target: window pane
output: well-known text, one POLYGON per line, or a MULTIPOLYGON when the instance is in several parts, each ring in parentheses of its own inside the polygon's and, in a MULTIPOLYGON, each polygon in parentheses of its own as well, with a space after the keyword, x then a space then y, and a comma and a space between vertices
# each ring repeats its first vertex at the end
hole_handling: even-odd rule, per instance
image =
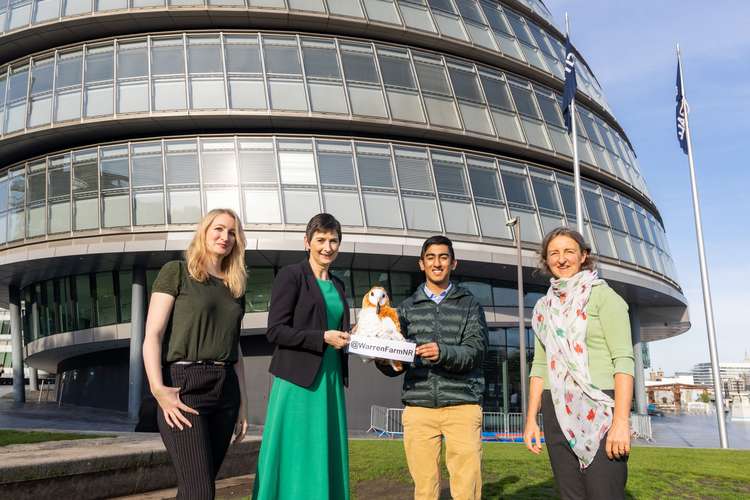
POLYGON ((284 190, 283 194, 284 198, 284 204, 285 220, 287 223, 300 224, 307 224, 309 219, 320 212, 320 205, 317 191, 284 190))
POLYGON ((307 111, 307 103, 305 99, 305 92, 304 87, 301 81, 286 81, 270 80, 269 87, 271 106, 274 109, 297 111, 307 111))
POLYGON ((114 68, 113 63, 113 46, 107 46, 105 47, 99 47, 88 49, 86 55, 86 62, 85 79, 86 83, 112 80, 114 68))
POLYGON ((197 223, 200 219, 201 215, 200 196, 200 191, 185 191, 169 190, 168 196, 169 210, 169 224, 184 224, 197 223))
POLYGON ((511 217, 518 217, 521 222, 521 240, 526 241, 537 243, 541 242, 541 237, 536 213, 517 209, 511 207, 511 217))
POLYGON ((199 184, 197 147, 194 140, 189 141, 171 141, 166 143, 166 173, 167 185, 172 185, 199 184))
POLYGON ((560 127, 564 126, 562 119, 559 112, 556 100, 546 95, 537 93, 537 100, 541 109, 544 118, 546 122, 560 127))
POLYGON ((456 112, 456 108, 453 100, 444 98, 425 96, 424 99, 430 121, 434 125, 443 126, 456 129, 460 128, 460 123, 456 112))
POLYGON ((257 140, 247 139, 241 139, 239 142, 239 166, 241 181, 244 183, 261 183, 276 184, 277 180, 276 163, 272 142, 262 139, 257 140))
POLYGON ((48 92, 52 89, 54 66, 53 59, 48 59, 47 61, 35 62, 32 73, 31 88, 31 94, 33 95, 48 92))
POLYGON ((367 47, 347 45, 343 45, 341 54, 344 73, 348 81, 353 81, 379 84, 374 58, 371 49, 367 47))
POLYGON ((240 213, 239 199, 237 190, 233 189, 223 189, 219 190, 205 190, 205 208, 206 212, 218 208, 227 208, 232 209, 236 213, 240 213))
POLYGON ((132 181, 133 187, 155 186, 163 184, 162 166, 161 143, 143 143, 132 146, 132 181))
POLYGON ((510 89, 517 107, 519 113, 535 118, 541 118, 537 110, 530 90, 511 84, 510 89))
POLYGON ((145 80, 142 81, 128 82, 120 82, 117 86, 117 93, 118 113, 145 112, 149 110, 148 89, 148 82, 145 80))
POLYGON ((476 77, 473 72, 466 71, 450 66, 448 67, 452 82, 455 95, 460 99, 465 99, 477 102, 484 102, 476 77))
POLYGON ((561 212, 561 209, 558 200, 555 187, 553 183, 532 175, 531 178, 538 207, 541 208, 557 212, 561 212))
POLYGON ((462 167, 441 162, 435 161, 433 158, 433 163, 436 182, 438 190, 441 194, 467 195, 466 186, 462 167))
POLYGON ((233 37, 229 36, 225 38, 225 45, 227 72, 232 73, 247 73, 260 74, 262 71, 259 52, 257 39, 247 37, 233 37))
POLYGON ((221 109, 226 108, 225 88, 225 84, 224 80, 216 79, 204 79, 190 78, 191 107, 195 109, 221 109))
POLYGON ((235 158, 234 140, 204 140, 201 146, 201 161, 204 184, 227 184, 236 185, 238 180, 235 158))
POLYGON ((80 85, 82 73, 81 69, 82 61, 82 53, 80 51, 72 53, 60 54, 57 65, 57 70, 56 85, 58 89, 61 88, 74 85, 80 85))
POLYGON ((443 95, 451 95, 450 87, 448 83, 444 67, 419 61, 415 61, 415 66, 420 85, 424 92, 434 92, 443 95))
POLYGON ((312 152, 288 152, 284 151, 279 153, 279 158, 281 174, 281 180, 283 184, 291 184, 312 185, 316 184, 316 179, 314 163, 312 152))
POLYGON ((398 147, 394 149, 396 157, 396 164, 400 188, 403 190, 412 190, 433 193, 434 191, 431 176, 429 170, 429 164, 426 151, 420 149, 402 148, 398 147))
POLYGON ((324 185, 332 185, 355 186, 355 181, 351 153, 345 154, 324 153, 318 152, 318 162, 320 174, 320 182, 324 185))
POLYGON ((513 203, 517 203, 529 206, 533 206, 533 205, 528 185, 527 178, 524 176, 513 174, 503 171, 502 176, 506 194, 508 201, 513 203))
POLYGON ((264 82, 260 80, 250 80, 231 77, 229 79, 230 107, 234 109, 267 109, 265 86, 264 82))
POLYGON ((345 16, 362 18, 363 14, 358 2, 352 2, 349 0, 327 0, 328 7, 331 14, 345 16))
POLYGON ((379 59, 383 80, 386 86, 390 85, 395 86, 416 89, 415 82, 407 55, 400 57, 396 55, 398 54, 379 50, 379 59))
POLYGON ((130 199, 128 194, 122 194, 118 195, 106 195, 102 197, 102 211, 103 227, 107 228, 114 227, 129 226, 130 222, 129 215, 130 199))
POLYGON ((185 70, 184 63, 183 43, 181 38, 173 38, 171 39, 157 39, 152 41, 151 58, 151 75, 183 74, 185 70))
POLYGON ((185 81, 181 79, 179 80, 157 80, 153 82, 153 90, 154 110, 158 111, 181 110, 186 109, 185 81))
POLYGON ((358 150, 357 161, 360 180, 363 187, 386 188, 393 188, 394 186, 391 167, 390 157, 383 157, 361 154, 358 150))
POLYGON ((477 204, 477 209, 483 236, 488 237, 511 239, 512 236, 509 228, 506 224, 507 216, 505 209, 502 207, 477 204))
POLYGON ((159 225, 164 224, 164 199, 162 191, 150 192, 137 192, 133 194, 134 212, 134 225, 159 225))
POLYGON ((123 322, 127 322, 131 321, 132 293, 132 271, 117 271, 119 280, 119 294, 118 292, 121 321, 123 322))
POLYGON ((625 232, 626 230, 625 224, 622 215, 621 215, 618 202, 607 197, 604 197, 604 200, 607 212, 609 216, 609 220, 613 228, 625 232))
POLYGON ((77 328, 80 329, 90 328, 94 326, 92 306, 92 298, 89 275, 79 275, 75 277, 75 285, 76 295, 74 303, 76 310, 77 328))
POLYGON ((246 212, 244 221, 249 224, 258 223, 256 224, 269 223, 281 223, 281 218, 279 206, 278 192, 275 190, 252 190, 244 189, 244 195, 246 212))
POLYGON ((87 193, 95 193, 98 189, 97 150, 88 150, 86 151, 78 151, 73 154, 73 190, 74 194, 87 193))
POLYGON ((49 232, 52 233, 70 232, 71 224, 71 206, 69 201, 65 201, 63 202, 50 202, 49 209, 49 232))
POLYGON ((114 288, 113 272, 96 273, 96 298, 97 320, 97 326, 113 324, 117 322, 117 317, 116 298, 114 288))
POLYGON ((582 191, 583 197, 586 203, 587 209, 590 219, 594 222, 604 225, 608 225, 606 219, 602 205, 601 198, 598 194, 584 189, 582 191))
POLYGON ((340 73, 334 44, 330 42, 323 43, 321 42, 313 42, 303 41, 302 49, 305 67, 305 73, 308 78, 315 78, 313 77, 340 79, 340 73))
POLYGON ((392 228, 402 228, 401 217, 397 199, 395 195, 371 193, 363 193, 363 196, 368 226, 392 228))
POLYGON ((190 73, 223 73, 223 68, 220 42, 217 37, 188 37, 188 68, 190 73))
POLYGON ((475 168, 469 167, 469 174, 471 182, 473 194, 476 199, 500 202, 502 199, 497 178, 497 171, 481 168, 475 168))
POLYGON ((403 200, 406 219, 406 224, 408 229, 421 230, 437 232, 441 231, 435 199, 431 197, 422 197, 404 196, 403 200))
POLYGON ((293 75, 301 75, 301 69, 297 44, 295 39, 266 37, 264 40, 264 56, 266 71, 269 73, 293 75))
POLYGON ((387 116, 385 105, 380 87, 373 87, 349 84, 348 88, 353 114, 368 116, 383 117, 387 116))
POLYGON ((75 223, 74 227, 75 231, 96 229, 99 225, 98 220, 99 207, 98 198, 88 198, 86 199, 75 199, 74 202, 75 223))
POLYGON ((363 225, 358 193, 350 191, 340 191, 324 190, 323 194, 324 206, 324 211, 335 216, 342 225, 359 226, 363 225))
POLYGON ((333 113, 348 114, 345 95, 343 87, 339 81, 332 84, 328 83, 309 81, 308 87, 312 109, 312 111, 333 113))
POLYGON ((246 291, 245 296, 246 312, 266 312, 270 303, 271 291, 274 279, 273 268, 265 268, 251 267, 248 271, 246 291))
POLYGON ((469 234, 477 234, 477 231, 471 204, 454 201, 441 200, 441 204, 446 232, 452 233, 469 234))
POLYGON ((146 42, 137 42, 128 44, 118 44, 118 56, 117 63, 118 79, 141 77, 146 77, 148 73, 148 59, 146 42))

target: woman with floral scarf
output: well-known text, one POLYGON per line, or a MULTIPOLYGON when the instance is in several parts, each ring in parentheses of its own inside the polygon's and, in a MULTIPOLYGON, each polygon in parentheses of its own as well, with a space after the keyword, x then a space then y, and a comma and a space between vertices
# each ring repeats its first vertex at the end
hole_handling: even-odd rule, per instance
POLYGON ((634 360, 627 306, 624 300, 597 275, 590 248, 578 232, 562 227, 549 232, 543 240, 540 255, 540 267, 553 276, 548 293, 538 301, 533 311, 532 324, 535 334, 535 352, 531 371, 528 410, 523 440, 530 451, 538 455, 541 451, 540 430, 535 418, 541 406, 547 448, 555 479, 562 499, 624 499, 630 441, 629 419, 633 389, 634 360))

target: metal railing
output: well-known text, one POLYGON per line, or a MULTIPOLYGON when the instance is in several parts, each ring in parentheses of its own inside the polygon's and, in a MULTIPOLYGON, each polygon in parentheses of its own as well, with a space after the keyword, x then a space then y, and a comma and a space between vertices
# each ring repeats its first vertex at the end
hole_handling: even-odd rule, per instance
MULTIPOLYGON (((521 442, 523 433, 524 421, 521 413, 483 412, 482 431, 482 438, 489 441, 521 442)), ((403 408, 390 408, 373 405, 371 409, 371 420, 368 432, 374 432, 380 437, 398 437, 403 435, 403 429, 402 418, 403 408)), ((541 413, 537 417, 540 428, 542 427, 541 413)))
POLYGON ((631 413, 630 419, 631 433, 631 437, 637 439, 643 439, 649 442, 653 440, 653 436, 650 416, 641 414, 631 413))
MULTIPOLYGON (((483 412, 482 429, 482 439, 488 441, 515 442, 522 442, 524 425, 522 413, 483 412)), ((399 437, 403 435, 403 429, 402 418, 403 408, 390 408, 373 405, 371 409, 371 416, 369 432, 374 432, 380 437, 399 437)), ((649 441, 653 441, 653 436, 650 416, 646 415, 631 414, 630 420, 632 437, 649 441)), ((543 433, 542 413, 537 415, 538 424, 543 433)))

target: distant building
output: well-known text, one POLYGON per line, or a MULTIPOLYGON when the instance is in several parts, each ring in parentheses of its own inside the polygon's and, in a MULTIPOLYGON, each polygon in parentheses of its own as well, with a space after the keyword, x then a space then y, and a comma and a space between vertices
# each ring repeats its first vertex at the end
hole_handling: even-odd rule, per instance
MULTIPOLYGON (((729 380, 735 380, 740 379, 745 380, 750 378, 750 359, 746 354, 746 358, 743 362, 735 363, 720 363, 720 377, 724 383, 729 380)), ((696 384, 713 385, 713 377, 710 363, 699 363, 694 366, 692 373, 696 384)))

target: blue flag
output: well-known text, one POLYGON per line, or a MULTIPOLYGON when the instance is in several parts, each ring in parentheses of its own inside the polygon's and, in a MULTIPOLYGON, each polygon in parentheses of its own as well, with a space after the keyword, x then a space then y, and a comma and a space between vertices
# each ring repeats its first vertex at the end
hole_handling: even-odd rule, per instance
POLYGON ((678 141, 684 153, 688 155, 687 128, 687 116, 689 111, 687 101, 684 96, 682 84, 681 65, 679 57, 678 58, 676 85, 676 126, 678 141))
POLYGON ((564 66, 565 70, 565 81, 562 106, 563 108, 563 116, 568 133, 572 133, 571 104, 575 96, 577 85, 575 63, 575 57, 572 46, 568 37, 566 37, 565 53, 566 53, 564 66))

